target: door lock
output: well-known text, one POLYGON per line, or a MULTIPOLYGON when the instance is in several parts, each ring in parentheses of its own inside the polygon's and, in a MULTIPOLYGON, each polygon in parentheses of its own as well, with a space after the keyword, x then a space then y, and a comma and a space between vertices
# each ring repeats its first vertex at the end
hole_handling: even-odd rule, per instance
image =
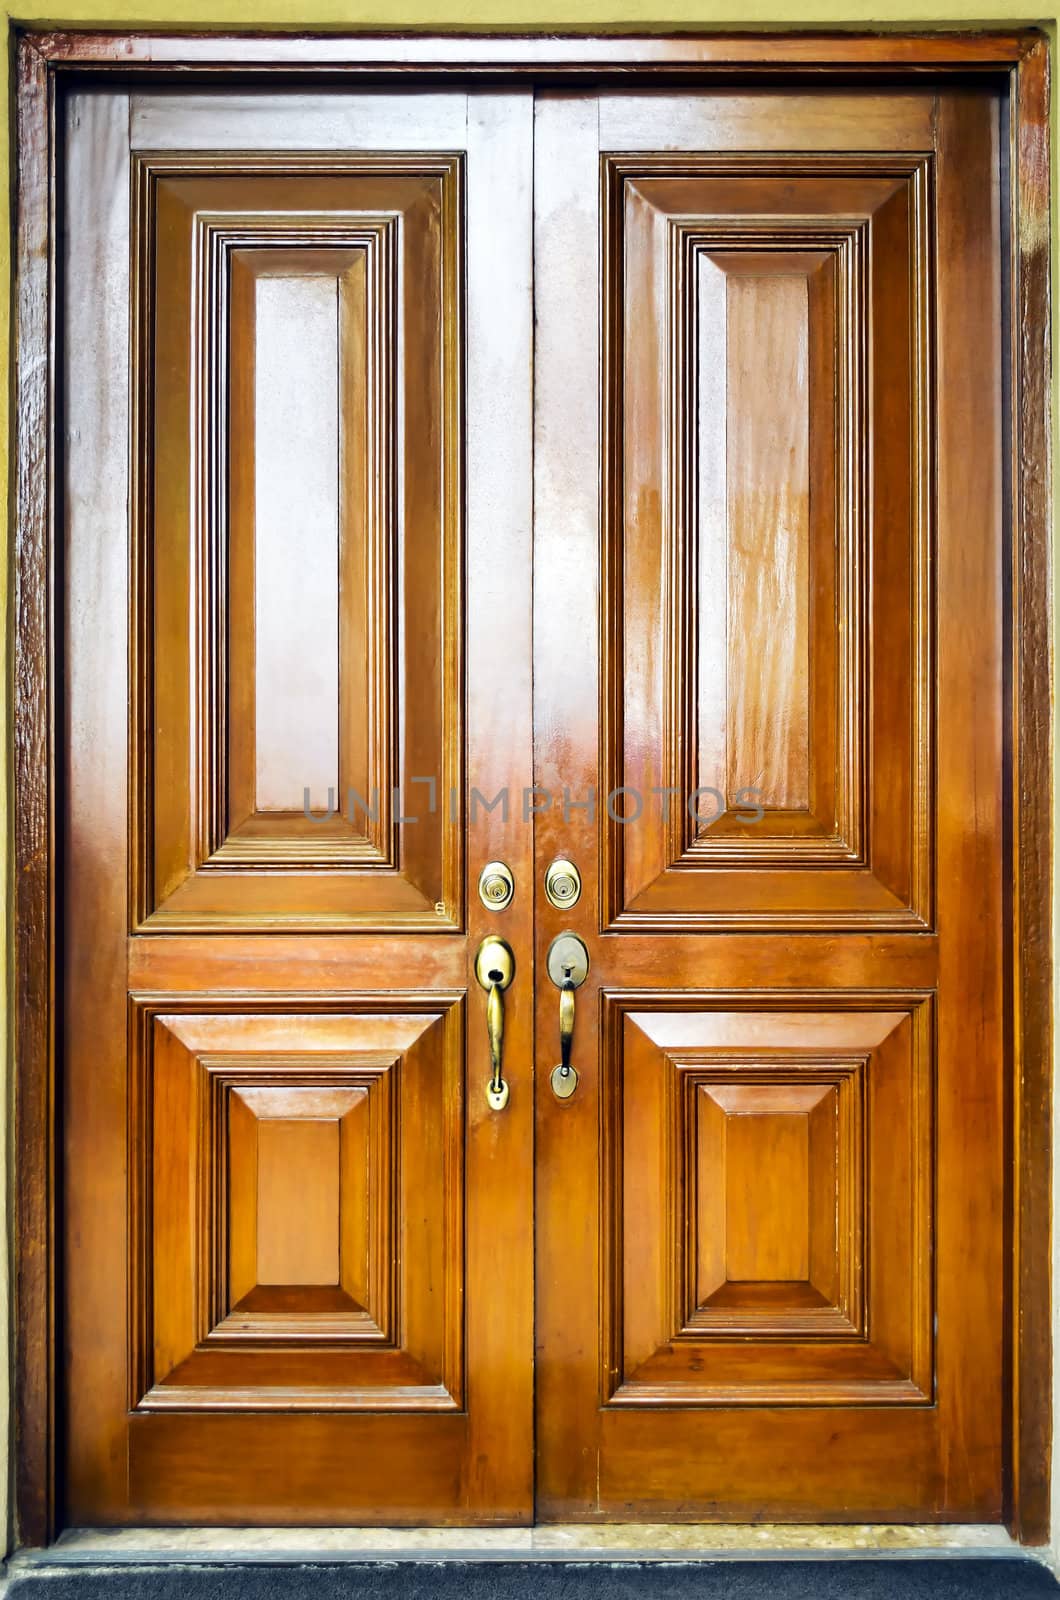
POLYGON ((483 905, 492 911, 502 911, 510 904, 514 896, 515 886, 513 873, 504 861, 491 861, 484 866, 478 879, 478 894, 483 905))
POLYGON ((546 896, 551 905, 559 909, 566 909, 575 905, 580 897, 582 885, 580 875, 576 866, 569 859, 559 858, 551 863, 546 872, 544 884, 546 896))

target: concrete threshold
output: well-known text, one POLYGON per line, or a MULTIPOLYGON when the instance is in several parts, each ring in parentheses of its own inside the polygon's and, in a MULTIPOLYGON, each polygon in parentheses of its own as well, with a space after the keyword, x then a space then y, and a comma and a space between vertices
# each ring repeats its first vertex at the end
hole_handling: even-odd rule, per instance
POLYGON ((8 1575, 27 1570, 67 1570, 71 1567, 233 1562, 243 1564, 377 1562, 603 1562, 614 1563, 881 1558, 1047 1558, 1046 1553, 1021 1547, 1000 1525, 876 1525, 557 1524, 528 1527, 364 1528, 144 1528, 67 1530, 47 1549, 18 1551, 8 1562, 8 1575))

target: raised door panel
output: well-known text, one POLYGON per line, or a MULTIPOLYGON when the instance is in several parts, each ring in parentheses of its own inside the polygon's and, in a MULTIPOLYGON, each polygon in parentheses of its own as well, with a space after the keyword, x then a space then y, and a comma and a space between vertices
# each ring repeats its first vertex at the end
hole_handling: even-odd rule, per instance
POLYGON ((812 1404, 924 1405, 933 1395, 932 1296, 935 1058, 931 996, 833 991, 820 994, 736 992, 720 996, 605 994, 603 1169, 608 1179, 601 1246, 610 1312, 601 1357, 606 1405, 646 1407, 812 1404))
POLYGON ((925 228, 928 165, 910 156, 646 156, 606 157, 604 491, 603 828, 605 925, 619 930, 661 931, 717 927, 927 927, 931 921, 931 729, 928 681, 931 512, 928 484, 930 286, 925 228))
POLYGON ((206 997, 134 999, 132 1003, 132 1123, 130 1325, 137 1333, 130 1404, 137 1410, 457 1410, 462 1406, 464 1177, 463 1042, 460 1001, 433 995, 412 1009, 388 1011, 378 1002, 320 1002, 301 1010, 277 1001, 250 1011, 206 997))
POLYGON ((144 464, 136 492, 134 658, 136 791, 133 904, 138 927, 148 931, 289 926, 449 930, 462 924, 461 841, 463 748, 462 647, 462 168, 457 156, 251 157, 211 155, 135 159, 137 461, 144 464))

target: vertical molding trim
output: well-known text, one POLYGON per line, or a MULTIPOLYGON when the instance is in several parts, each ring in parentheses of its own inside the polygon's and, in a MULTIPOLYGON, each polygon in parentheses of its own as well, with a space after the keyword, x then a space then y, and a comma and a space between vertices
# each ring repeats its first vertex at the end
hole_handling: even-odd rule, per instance
POLYGON ((54 82, 45 58, 25 35, 18 40, 16 58, 17 195, 14 305, 15 331, 14 402, 15 456, 10 507, 13 529, 13 902, 14 920, 11 1042, 14 1060, 12 1217, 13 1221, 13 1532, 15 1544, 44 1545, 54 1534, 55 1335, 54 862, 53 539, 54 414, 53 221, 54 82))
POLYGON ((1036 34, 1026 36, 1023 55, 1011 75, 1010 350, 1011 408, 1011 559, 1010 682, 1012 727, 1011 1024, 1013 1066, 1012 1439, 1009 1530, 1022 1544, 1045 1545, 1050 1535, 1050 1460, 1052 1441, 1052 1103, 1053 813, 1052 442, 1050 259, 1050 66, 1047 40, 1036 34))

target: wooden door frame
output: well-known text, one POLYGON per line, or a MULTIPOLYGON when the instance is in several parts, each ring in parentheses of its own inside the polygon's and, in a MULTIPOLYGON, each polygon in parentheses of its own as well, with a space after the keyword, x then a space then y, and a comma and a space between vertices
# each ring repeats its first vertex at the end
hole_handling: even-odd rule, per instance
POLYGON ((1048 1542, 1052 1419, 1051 1314, 1052 1018, 1052 659, 1049 51, 1043 33, 1026 30, 998 33, 890 34, 514 35, 284 35, 21 32, 16 37, 17 240, 14 267, 14 394, 11 490, 13 597, 13 972, 12 1045, 14 1058, 13 1315, 14 1532, 17 1545, 45 1545, 56 1533, 57 1307, 56 878, 57 641, 55 388, 56 100, 71 75, 113 82, 384 81, 482 77, 550 82, 710 85, 721 82, 989 80, 1007 92, 1009 196, 1007 227, 1009 590, 1006 597, 1009 705, 1007 976, 1009 997, 1010 1197, 1009 1448, 1005 1517, 1012 1536, 1031 1546, 1048 1542))

